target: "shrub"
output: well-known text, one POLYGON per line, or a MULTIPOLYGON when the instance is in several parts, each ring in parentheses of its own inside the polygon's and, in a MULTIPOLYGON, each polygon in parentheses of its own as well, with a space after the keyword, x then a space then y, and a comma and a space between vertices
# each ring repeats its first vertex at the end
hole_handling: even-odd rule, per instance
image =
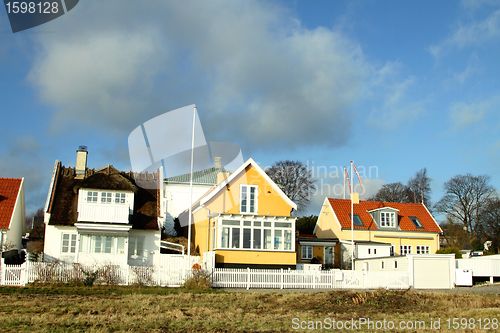
POLYGON ((436 254, 455 254, 455 259, 462 259, 462 254, 458 248, 456 247, 446 247, 448 248, 443 248, 437 251, 436 250, 436 254))
POLYGON ((185 281, 184 286, 186 289, 193 290, 204 290, 211 289, 212 287, 212 274, 207 271, 200 269, 193 269, 192 276, 188 279, 185 281))
POLYGON ((136 279, 134 284, 140 286, 149 286, 154 285, 154 277, 153 279, 154 268, 151 266, 134 266, 130 267, 135 274, 136 279))

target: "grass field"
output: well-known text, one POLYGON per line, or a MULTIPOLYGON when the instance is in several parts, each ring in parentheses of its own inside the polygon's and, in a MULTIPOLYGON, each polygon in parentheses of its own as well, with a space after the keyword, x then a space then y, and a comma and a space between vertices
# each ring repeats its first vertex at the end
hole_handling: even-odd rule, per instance
POLYGON ((386 328, 390 328, 390 321, 396 326, 391 330, 380 329, 376 331, 401 331, 398 326, 403 320, 405 325, 414 327, 405 332, 426 331, 449 332, 447 319, 451 317, 449 329, 455 332, 472 331, 498 331, 493 324, 500 319, 500 298, 496 295, 469 294, 429 293, 409 291, 392 291, 378 290, 369 292, 355 291, 333 291, 317 293, 282 293, 278 292, 268 293, 253 292, 241 293, 218 291, 190 291, 182 288, 116 287, 29 286, 25 287, 0 288, 0 332, 176 332, 293 331, 303 331, 301 327, 310 331, 331 331, 328 324, 341 325, 332 321, 354 321, 359 324, 359 318, 370 319, 372 326, 355 327, 350 331, 369 332, 385 321, 386 328), (431 322, 440 319, 440 329, 430 329, 431 322), (479 330, 479 323, 483 328, 487 321, 486 317, 490 319, 489 330, 479 330), (416 321, 422 321, 427 326, 417 326, 416 321), (459 318, 454 325, 459 329, 453 329, 453 318, 459 318), (463 318, 468 320, 464 330, 463 318))

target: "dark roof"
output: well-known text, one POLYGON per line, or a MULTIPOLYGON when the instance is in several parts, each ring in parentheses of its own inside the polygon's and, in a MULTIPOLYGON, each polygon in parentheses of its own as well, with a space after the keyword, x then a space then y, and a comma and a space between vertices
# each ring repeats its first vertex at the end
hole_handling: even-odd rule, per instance
MULTIPOLYGON (((385 208, 390 208, 398 210, 397 214, 398 218, 398 225, 401 230, 406 231, 441 232, 440 228, 432 216, 424 205, 420 203, 400 203, 390 202, 368 201, 359 201, 359 204, 353 204, 354 214, 359 216, 364 226, 354 226, 354 229, 365 229, 376 230, 378 229, 369 212, 376 209, 385 208), (416 216, 424 228, 417 229, 409 218, 416 216)), ((348 199, 334 199, 328 198, 329 202, 337 217, 342 228, 351 229, 351 220, 350 216, 351 210, 351 201, 348 199)))
POLYGON ((86 170, 86 179, 75 179, 75 168, 63 167, 59 161, 57 166, 56 175, 49 205, 48 212, 51 213, 48 225, 54 225, 73 226, 77 219, 78 189, 85 188, 130 191, 135 192, 134 199, 134 212, 130 220, 133 229, 158 229, 157 216, 157 206, 158 190, 156 184, 158 182, 156 174, 136 175, 130 172, 120 172, 111 166, 98 170, 86 170))
MULTIPOLYGON (((233 172, 222 168, 217 168, 213 167, 211 168, 193 172, 193 184, 198 184, 217 185, 217 175, 220 173, 225 173, 230 174, 233 172)), ((181 175, 167 178, 165 181, 167 183, 190 183, 190 173, 181 175)))
POLYGON ((0 229, 9 229, 12 216, 20 189, 21 187, 22 179, 8 178, 0 178, 0 229))

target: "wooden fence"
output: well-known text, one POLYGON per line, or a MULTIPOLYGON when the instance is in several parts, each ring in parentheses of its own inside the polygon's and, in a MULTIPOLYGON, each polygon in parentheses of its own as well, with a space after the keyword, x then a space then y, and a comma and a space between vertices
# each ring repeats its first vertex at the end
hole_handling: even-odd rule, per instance
POLYGON ((263 288, 286 289, 298 288, 305 289, 313 289, 317 288, 324 289, 334 289, 338 288, 347 289, 375 289, 379 288, 396 289, 405 289, 409 287, 409 276, 407 272, 381 272, 340 270, 318 271, 284 270, 248 269, 235 269, 215 268, 212 277, 214 287, 227 288, 263 288))
MULTIPOLYGON (((407 272, 383 272, 334 270, 324 271, 276 270, 254 269, 235 269, 215 268, 211 275, 213 286, 217 288, 247 288, 304 289, 308 288, 333 289, 337 288, 348 289, 375 289, 379 288, 396 289, 405 289, 409 287, 409 277, 407 272)), ((67 283, 73 281, 83 282, 95 275, 95 284, 122 285, 129 285, 133 284, 157 286, 180 286, 191 276, 192 270, 152 266, 120 266, 116 265, 90 266, 84 266, 79 264, 39 263, 27 262, 22 265, 2 265, 0 269, 0 285, 23 286, 29 283, 38 282, 45 283, 56 282, 67 283)))

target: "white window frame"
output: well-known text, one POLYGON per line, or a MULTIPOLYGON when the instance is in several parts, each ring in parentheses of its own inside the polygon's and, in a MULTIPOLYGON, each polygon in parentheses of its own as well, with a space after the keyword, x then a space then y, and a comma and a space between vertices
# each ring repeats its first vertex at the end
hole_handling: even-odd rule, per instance
POLYGON ((396 226, 396 216, 395 212, 380 212, 380 226, 386 228, 395 228, 396 226))
POLYGON ((99 192, 97 191, 87 191, 87 195, 86 199, 88 203, 99 203, 99 192))
POLYGON ((258 186, 256 185, 250 185, 242 184, 240 185, 240 189, 239 208, 240 214, 248 214, 257 215, 258 209, 258 186), (255 197, 254 196, 253 202, 254 212, 250 211, 251 204, 251 200, 250 196, 252 187, 254 189, 254 193, 255 197), (245 205, 243 205, 243 200, 247 200, 246 201, 245 205))
POLYGON ((416 247, 416 254, 430 254, 430 246, 426 246, 418 245, 416 247))
POLYGON ((71 233, 62 233, 61 240, 61 253, 67 253, 71 254, 76 253, 77 234, 71 233), (65 241, 67 241, 67 245, 65 245, 65 241))
POLYGON ((411 254, 412 252, 412 245, 400 245, 400 255, 402 255, 411 254))
POLYGON ((304 260, 312 260, 313 258, 313 246, 311 245, 302 245, 301 248, 301 259, 304 260))
POLYGON ((295 224, 293 220, 269 220, 264 216, 259 218, 255 216, 250 217, 243 215, 237 217, 223 216, 216 220, 214 231, 216 236, 217 244, 216 249, 227 250, 262 251, 278 251, 295 252, 295 243, 294 236, 295 224), (245 248, 244 239, 245 229, 250 229, 250 247, 245 248), (239 229, 239 239, 233 241, 234 229, 239 229), (259 240, 254 239, 255 235, 255 230, 260 230, 259 240), (223 234, 227 228, 227 239, 223 239, 223 234), (255 244, 260 243, 260 247, 256 248, 255 244), (238 248, 232 246, 238 242, 238 248), (266 233, 268 237, 266 243, 266 233))
POLYGON ((145 247, 144 249, 145 241, 145 236, 129 236, 128 251, 128 256, 133 259, 139 259, 144 257, 145 247), (142 248, 138 246, 141 244, 142 248))

